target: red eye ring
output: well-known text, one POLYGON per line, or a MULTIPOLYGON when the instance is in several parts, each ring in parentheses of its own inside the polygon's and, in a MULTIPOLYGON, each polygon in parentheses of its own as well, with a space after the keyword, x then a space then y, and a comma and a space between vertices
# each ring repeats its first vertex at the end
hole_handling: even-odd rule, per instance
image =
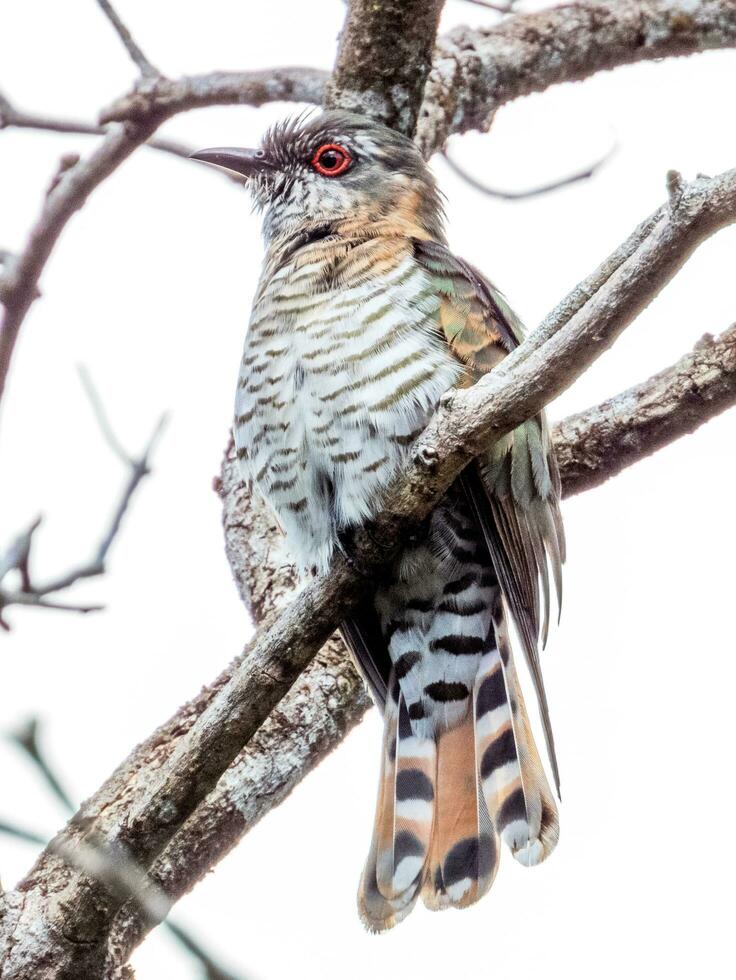
POLYGON ((338 144, 324 144, 318 148, 311 160, 312 167, 323 176, 330 177, 338 176, 345 172, 353 162, 353 158, 345 148, 338 144), (324 158, 331 155, 334 160, 324 158))

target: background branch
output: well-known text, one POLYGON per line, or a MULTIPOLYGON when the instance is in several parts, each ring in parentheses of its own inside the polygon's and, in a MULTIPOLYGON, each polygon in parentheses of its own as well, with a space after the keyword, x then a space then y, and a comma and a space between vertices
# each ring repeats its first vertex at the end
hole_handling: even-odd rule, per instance
POLYGON ((151 76, 160 76, 159 72, 144 54, 127 27, 121 19, 112 5, 108 0, 97 0, 99 6, 112 25, 132 60, 137 66, 144 77, 151 76))
POLYGON ((522 200, 542 195, 591 178, 601 170, 613 157, 618 145, 614 144, 602 157, 587 166, 562 177, 530 188, 518 190, 504 190, 490 186, 475 177, 459 165, 450 155, 446 149, 442 151, 442 156, 451 170, 473 189, 486 196, 504 200, 522 200))
POLYGON ((101 610, 103 606, 62 602, 50 596, 68 589, 81 580, 105 574, 108 553, 117 536, 131 500, 141 482, 150 472, 151 454, 167 420, 165 415, 160 418, 140 456, 134 458, 124 450, 112 429, 99 396, 87 372, 80 368, 80 375, 102 433, 111 449, 127 468, 128 475, 109 524, 90 560, 74 566, 61 575, 44 582, 37 582, 30 572, 32 545, 41 521, 40 517, 34 520, 27 530, 21 533, 0 556, 0 626, 7 631, 10 627, 3 614, 6 609, 14 605, 19 605, 84 613, 101 610), (15 588, 4 586, 4 579, 12 573, 16 573, 20 584, 15 588))

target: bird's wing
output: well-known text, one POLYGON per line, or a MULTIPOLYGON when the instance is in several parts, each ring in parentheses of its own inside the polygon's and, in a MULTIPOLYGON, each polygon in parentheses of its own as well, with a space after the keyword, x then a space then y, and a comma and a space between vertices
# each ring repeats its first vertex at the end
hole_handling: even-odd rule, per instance
MULTIPOLYGON (((463 473, 461 480, 484 533, 504 596, 522 643, 537 694, 551 762, 559 791, 559 780, 546 696, 539 661, 539 645, 546 643, 550 605, 549 570, 550 566, 559 602, 561 598, 561 567, 565 557, 565 542, 559 506, 560 479, 545 418, 541 413, 496 442, 463 473)), ((416 241, 414 253, 440 295, 438 326, 452 353, 465 367, 464 384, 471 385, 493 368, 520 343, 524 332, 520 322, 499 292, 480 273, 436 241, 416 241)))

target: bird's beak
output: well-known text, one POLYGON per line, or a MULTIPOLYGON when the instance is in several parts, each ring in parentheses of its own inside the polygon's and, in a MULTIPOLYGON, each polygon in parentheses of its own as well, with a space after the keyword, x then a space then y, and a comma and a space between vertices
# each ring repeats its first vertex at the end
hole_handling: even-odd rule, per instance
POLYGON ((262 150, 246 149, 233 147, 208 148, 191 154, 189 158, 210 164, 246 177, 250 177, 274 167, 266 157, 262 150))

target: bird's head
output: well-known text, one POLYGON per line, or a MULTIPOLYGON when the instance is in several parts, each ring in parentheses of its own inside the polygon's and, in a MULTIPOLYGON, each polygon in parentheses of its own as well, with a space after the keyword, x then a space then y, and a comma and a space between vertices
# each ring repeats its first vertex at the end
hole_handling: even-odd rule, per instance
POLYGON ((257 207, 264 211, 264 233, 268 242, 282 241, 320 231, 338 234, 383 234, 442 239, 442 203, 433 177, 414 142, 399 133, 360 115, 329 110, 318 115, 298 116, 275 125, 268 131, 258 149, 216 148, 196 152, 193 158, 244 176, 257 207))

